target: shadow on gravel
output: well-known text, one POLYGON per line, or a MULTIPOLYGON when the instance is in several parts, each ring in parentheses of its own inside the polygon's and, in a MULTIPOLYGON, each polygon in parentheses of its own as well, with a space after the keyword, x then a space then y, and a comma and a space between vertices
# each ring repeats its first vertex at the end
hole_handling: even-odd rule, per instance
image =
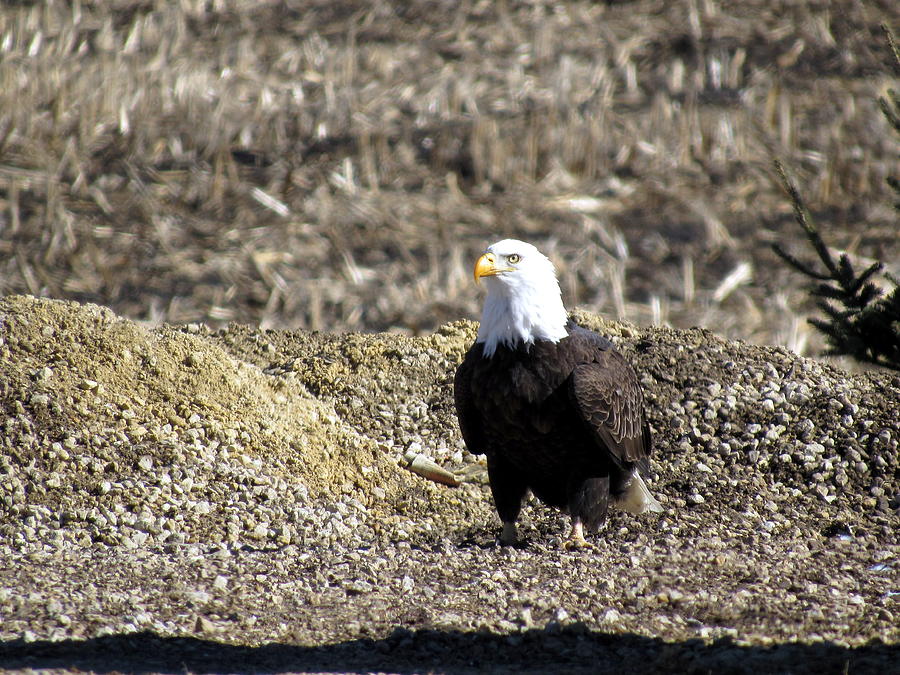
POLYGON ((673 644, 633 634, 615 635, 576 628, 536 629, 513 635, 478 632, 397 629, 384 639, 359 639, 313 647, 277 643, 253 647, 228 644, 205 639, 161 637, 149 632, 81 640, 23 642, 19 640, 0 643, 0 669, 61 669, 77 671, 150 673, 162 672, 185 673, 366 672, 416 673, 423 672, 462 673, 490 672, 643 673, 683 672, 747 673, 815 672, 819 675, 831 673, 885 673, 900 660, 900 647, 876 642, 857 648, 844 648, 831 643, 778 645, 771 647, 741 647, 726 639, 707 645, 696 639, 673 644))

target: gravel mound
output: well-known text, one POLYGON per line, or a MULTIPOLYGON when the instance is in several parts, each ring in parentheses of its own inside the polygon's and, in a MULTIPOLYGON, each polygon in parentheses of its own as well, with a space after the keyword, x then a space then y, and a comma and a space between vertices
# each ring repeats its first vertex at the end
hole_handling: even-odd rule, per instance
POLYGON ((899 658, 900 514, 898 499, 900 377, 882 372, 851 374, 788 352, 722 340, 707 331, 635 327, 576 312, 575 319, 612 337, 643 377, 656 443, 654 492, 667 509, 657 517, 614 514, 592 551, 570 553, 559 549, 565 517, 534 502, 523 513, 521 548, 500 548, 483 465, 463 451, 452 407, 452 373, 475 334, 472 322, 452 323, 425 337, 266 331, 237 326, 214 332, 203 326, 147 328, 94 306, 11 295, 0 304, 0 667, 113 670, 477 671, 487 667, 518 672, 560 664, 573 672, 627 662, 642 672, 715 669, 719 672, 806 667, 880 669, 899 658), (434 483, 406 469, 402 456, 409 451, 429 456, 463 480, 457 489, 434 483))

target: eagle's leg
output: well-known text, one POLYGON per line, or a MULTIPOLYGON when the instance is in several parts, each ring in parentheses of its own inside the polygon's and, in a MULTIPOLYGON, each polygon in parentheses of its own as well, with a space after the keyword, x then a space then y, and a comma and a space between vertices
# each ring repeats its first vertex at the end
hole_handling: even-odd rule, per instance
POLYGON ((571 530, 569 536, 563 544, 563 547, 568 550, 572 549, 587 548, 591 546, 584 537, 583 528, 583 523, 579 517, 573 517, 571 530))
POLYGON ((588 543, 584 537, 584 528, 587 527, 588 531, 596 531, 606 518, 609 501, 609 476, 601 476, 581 480, 570 484, 568 509, 572 519, 572 526, 569 536, 563 546, 568 549, 589 547, 588 543))
POLYGON ((490 485, 496 508, 502 523, 502 531, 500 537, 501 545, 513 545, 517 543, 516 523, 523 501, 528 489, 527 484, 514 467, 502 458, 492 455, 488 455, 487 462, 490 485))
POLYGON ((500 536, 500 544, 506 546, 514 546, 518 541, 516 525, 514 521, 510 522, 504 521, 502 524, 502 528, 500 536))

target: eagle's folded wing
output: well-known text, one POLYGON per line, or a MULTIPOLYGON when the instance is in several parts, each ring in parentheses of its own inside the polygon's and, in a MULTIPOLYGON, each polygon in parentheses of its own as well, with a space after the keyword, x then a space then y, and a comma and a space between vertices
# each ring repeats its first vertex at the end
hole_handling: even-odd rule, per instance
POLYGON ((636 463, 642 468, 646 467, 651 448, 650 432, 643 413, 643 397, 639 383, 632 369, 620 354, 610 350, 598 350, 594 362, 578 365, 572 372, 570 383, 570 395, 582 418, 597 440, 603 444, 617 463, 621 465, 627 462, 636 463))
POLYGON ((471 354, 467 354, 466 358, 456 371, 454 382, 454 398, 458 421, 464 441, 469 452, 473 454, 485 454, 484 430, 473 398, 471 381, 473 372, 473 359, 471 354))

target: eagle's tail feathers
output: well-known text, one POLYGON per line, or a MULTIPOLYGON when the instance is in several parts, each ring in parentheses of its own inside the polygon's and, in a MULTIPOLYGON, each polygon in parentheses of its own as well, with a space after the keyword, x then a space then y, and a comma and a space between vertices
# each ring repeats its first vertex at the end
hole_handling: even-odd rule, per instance
POLYGON ((625 491, 619 497, 616 501, 616 505, 623 510, 631 513, 638 514, 649 512, 660 513, 664 511, 662 505, 653 497, 639 472, 635 470, 629 483, 625 491))

